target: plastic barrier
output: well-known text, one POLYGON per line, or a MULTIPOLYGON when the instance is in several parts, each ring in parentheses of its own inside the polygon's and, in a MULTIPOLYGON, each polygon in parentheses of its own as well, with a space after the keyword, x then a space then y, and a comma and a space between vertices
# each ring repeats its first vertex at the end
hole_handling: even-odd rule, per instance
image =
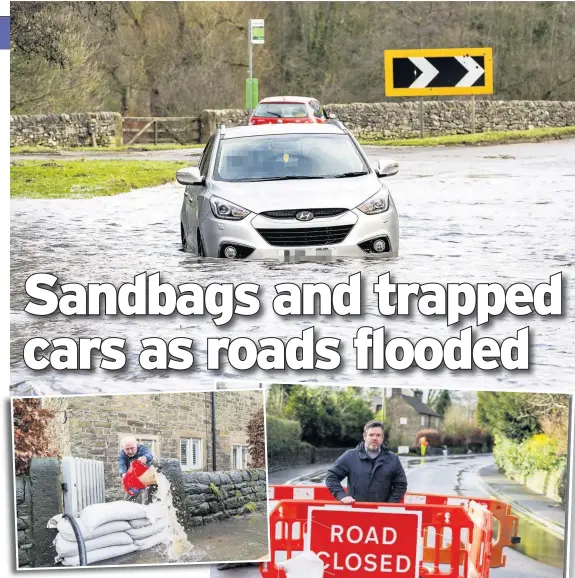
MULTIPOLYGON (((326 569, 326 574, 331 575, 338 571, 337 577, 373 575, 377 565, 394 563, 392 556, 411 544, 413 555, 408 559, 414 567, 411 574, 404 573, 405 576, 453 578, 488 578, 492 548, 493 515, 487 508, 471 501, 467 511, 456 505, 358 503, 334 506, 333 501, 305 500, 281 500, 270 514, 270 562, 260 564, 260 571, 263 578, 286 578, 285 571, 275 564, 292 558, 302 552, 312 550, 326 563, 332 565, 332 570, 326 569), (376 541, 375 532, 381 529, 374 520, 377 513, 385 513, 385 525, 392 517, 389 513, 415 513, 419 518, 420 534, 410 540, 414 532, 405 533, 395 542, 376 541), (334 545, 333 534, 331 544, 326 538, 325 524, 319 523, 310 529, 311 514, 323 509, 331 511, 339 529, 338 538, 345 532, 352 544, 359 544, 356 549, 364 548, 360 553, 348 554, 343 545, 334 545), (370 539, 358 539, 358 534, 361 530, 356 519, 350 527, 349 522, 355 509, 356 513, 368 514, 364 520, 373 527, 370 539), (324 540, 318 544, 316 539, 315 549, 310 547, 312 531, 321 532, 324 540), (382 544, 388 544, 385 557, 382 544), (429 552, 427 557, 421 557, 423 551, 429 552), (419 559, 418 568, 414 563, 419 559)), ((404 554, 404 565, 407 558, 404 554)))
MULTIPOLYGON (((518 530, 518 518, 511 513, 511 507, 507 503, 492 499, 477 497, 470 497, 415 493, 407 493, 402 502, 406 504, 455 505, 460 506, 467 510, 471 501, 476 502, 490 511, 498 522, 497 534, 492 545, 491 568, 498 568, 506 565, 506 557, 503 553, 503 548, 512 546, 519 543, 521 539, 517 536, 518 530)), ((268 491, 268 498, 272 509, 279 500, 313 500, 337 502, 326 486, 298 485, 270 485, 268 491)), ((423 559, 428 560, 432 553, 425 550, 423 559)), ((450 556, 450 552, 445 552, 441 555, 447 560, 450 556)))

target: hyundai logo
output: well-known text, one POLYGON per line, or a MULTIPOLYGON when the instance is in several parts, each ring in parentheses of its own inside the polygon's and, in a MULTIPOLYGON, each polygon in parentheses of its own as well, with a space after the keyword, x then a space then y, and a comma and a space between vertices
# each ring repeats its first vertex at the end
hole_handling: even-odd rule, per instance
POLYGON ((311 221, 315 216, 313 212, 309 211, 298 211, 300 212, 296 213, 295 218, 300 221, 311 221))

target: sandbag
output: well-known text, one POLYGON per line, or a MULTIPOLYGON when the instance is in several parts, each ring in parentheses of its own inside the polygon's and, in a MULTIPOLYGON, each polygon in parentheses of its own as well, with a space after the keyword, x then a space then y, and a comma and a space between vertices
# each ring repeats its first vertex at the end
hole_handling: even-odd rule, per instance
POLYGON ((165 544, 170 543, 171 539, 170 534, 165 530, 153 535, 143 539, 136 540, 133 542, 137 545, 139 550, 143 550, 151 548, 160 544, 165 544))
POLYGON ((132 528, 126 531, 129 536, 135 540, 141 540, 163 531, 164 529, 168 528, 169 524, 167 519, 163 518, 158 520, 152 525, 140 528, 132 528))
MULTIPOLYGON (((108 534, 92 539, 84 541, 86 552, 113 546, 131 545, 135 541, 125 532, 118 532, 114 533, 108 534)), ((62 534, 59 533, 53 543, 58 554, 63 557, 71 557, 79 555, 78 546, 77 542, 65 539, 62 534)))
POLYGON ((145 519, 141 519, 131 520, 129 523, 131 528, 140 528, 148 526, 152 524, 152 520, 151 522, 150 519, 146 518, 145 519))
POLYGON ((87 527, 92 530, 106 523, 122 520, 123 521, 128 521, 142 518, 146 518, 146 509, 143 505, 124 500, 93 504, 84 508, 80 514, 80 518, 87 527))
MULTIPOLYGON (((104 524, 92 530, 88 528, 80 518, 75 518, 84 540, 89 540, 113 533, 129 530, 131 527, 129 521, 115 521, 104 524)), ((73 528, 69 520, 60 514, 51 518, 46 526, 49 528, 56 528, 63 538, 70 541, 76 540, 73 528)))
MULTIPOLYGON (((135 551, 139 548, 135 543, 130 545, 118 546, 113 546, 99 549, 88 552, 86 556, 88 565, 104 560, 127 554, 135 551)), ((79 556, 67 557, 63 558, 58 556, 55 561, 57 562, 61 561, 64 566, 79 566, 80 564, 79 556)))

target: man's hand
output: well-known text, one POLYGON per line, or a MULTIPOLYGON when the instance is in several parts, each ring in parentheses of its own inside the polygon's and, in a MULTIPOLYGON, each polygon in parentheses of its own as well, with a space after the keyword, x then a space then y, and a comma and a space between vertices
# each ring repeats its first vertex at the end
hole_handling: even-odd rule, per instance
POLYGON ((144 456, 142 456, 138 458, 138 461, 142 463, 144 465, 146 465, 147 461, 146 457, 144 456))
POLYGON ((355 502, 356 501, 353 497, 349 496, 343 497, 340 501, 345 504, 350 504, 355 502))

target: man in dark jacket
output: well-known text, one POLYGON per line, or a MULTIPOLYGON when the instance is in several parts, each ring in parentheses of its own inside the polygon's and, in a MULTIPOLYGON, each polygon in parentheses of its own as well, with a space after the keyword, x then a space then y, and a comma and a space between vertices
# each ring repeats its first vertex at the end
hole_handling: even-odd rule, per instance
POLYGON ((390 452, 383 444, 384 439, 383 424, 377 421, 371 421, 364 426, 363 441, 356 448, 348 450, 342 455, 328 471, 326 479, 326 485, 333 496, 343 503, 362 502, 377 502, 400 503, 407 490, 407 479, 398 456, 390 452), (347 477, 347 495, 341 484, 341 481, 347 477))
MULTIPOLYGON (((150 466, 153 460, 153 455, 147 447, 138 443, 135 437, 131 436, 127 436, 122 441, 122 449, 119 454, 118 459, 118 466, 119 472, 122 478, 124 477, 130 467, 132 461, 136 460, 140 461, 143 465, 150 466)), ((143 503, 150 503, 157 487, 149 486, 141 496, 143 503)), ((131 496, 125 491, 124 500, 136 501, 141 495, 131 496)))

